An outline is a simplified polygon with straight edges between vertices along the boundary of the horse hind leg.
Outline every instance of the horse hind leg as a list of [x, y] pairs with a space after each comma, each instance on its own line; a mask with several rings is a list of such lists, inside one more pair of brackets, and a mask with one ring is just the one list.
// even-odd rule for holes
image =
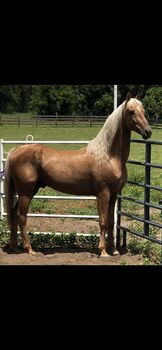
[[27, 215], [30, 203], [32, 198], [27, 196], [28, 195], [24, 195], [19, 197], [18, 204], [19, 211], [18, 220], [19, 225], [22, 239], [23, 245], [24, 248], [27, 253], [34, 255], [36, 255], [36, 252], [34, 252], [30, 243], [29, 236], [27, 232], [27, 225], [26, 227], [27, 221]]
[[6, 248], [9, 248], [13, 250], [13, 251], [17, 251], [18, 250], [17, 239], [18, 220], [18, 201], [17, 201], [14, 206], [11, 212], [11, 238], [10, 243], [6, 245]]

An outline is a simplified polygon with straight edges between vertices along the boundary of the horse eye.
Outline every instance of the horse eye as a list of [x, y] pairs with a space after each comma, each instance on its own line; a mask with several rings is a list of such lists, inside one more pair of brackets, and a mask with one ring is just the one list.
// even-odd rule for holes
[[129, 111], [130, 115], [134, 114], [134, 112], [135, 111], [131, 110]]

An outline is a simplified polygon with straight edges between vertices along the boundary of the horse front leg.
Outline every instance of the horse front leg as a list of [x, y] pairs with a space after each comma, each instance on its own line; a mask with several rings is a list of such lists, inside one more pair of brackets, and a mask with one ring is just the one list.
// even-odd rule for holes
[[115, 249], [114, 240], [114, 213], [115, 205], [117, 198], [117, 194], [116, 194], [112, 196], [111, 197], [109, 203], [108, 220], [108, 233], [107, 246], [107, 250], [110, 255], [117, 255], [119, 254], [117, 250]]
[[108, 188], [105, 188], [101, 190], [97, 197], [97, 204], [99, 215], [100, 236], [99, 239], [99, 246], [100, 256], [103, 257], [107, 257], [108, 255], [106, 247], [106, 243], [105, 236], [107, 232], [108, 228], [108, 216], [109, 206], [110, 196], [110, 192]]

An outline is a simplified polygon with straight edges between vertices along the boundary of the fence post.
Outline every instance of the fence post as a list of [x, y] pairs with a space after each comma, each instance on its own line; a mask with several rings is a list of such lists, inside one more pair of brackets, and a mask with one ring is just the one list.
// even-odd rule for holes
[[21, 123], [20, 114], [18, 117], [18, 127], [20, 127]]
[[90, 128], [92, 125], [92, 112], [90, 115], [89, 123], [90, 121]]
[[[118, 197], [117, 200], [116, 217], [117, 215], [116, 220], [116, 248], [120, 248], [120, 228], [121, 220], [121, 216], [119, 212], [121, 212], [121, 197]], [[121, 192], [119, 192], [119, 195], [121, 195]]]
[[145, 169], [145, 182], [144, 199], [144, 234], [147, 236], [149, 236], [149, 223], [145, 222], [145, 220], [149, 220], [150, 218], [150, 207], [145, 203], [150, 203], [150, 188], [149, 188], [145, 185], [150, 185], [150, 166], [146, 164], [151, 163], [151, 144], [150, 142], [146, 142], [146, 148], [145, 153], [146, 151], [145, 158], [145, 164], [146, 162]]
[[114, 210], [114, 243], [116, 247], [117, 237], [117, 201], [116, 199]]
[[[4, 210], [3, 201], [3, 192], [4, 188], [2, 178], [0, 180], [0, 218], [2, 221], [3, 217]], [[4, 168], [3, 170], [3, 160], [2, 162], [3, 156], [3, 139], [0, 139], [0, 172], [3, 172]]]

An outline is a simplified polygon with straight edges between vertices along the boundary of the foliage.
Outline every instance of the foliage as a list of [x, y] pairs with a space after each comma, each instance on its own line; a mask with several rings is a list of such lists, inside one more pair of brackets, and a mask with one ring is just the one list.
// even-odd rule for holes
[[9, 233], [7, 233], [7, 228], [6, 221], [4, 220], [0, 220], [0, 246], [2, 246], [8, 243], [9, 241]]
[[155, 118], [158, 123], [158, 117], [162, 116], [162, 87], [158, 86], [154, 86], [156, 87], [151, 87], [151, 88], [147, 90], [146, 94], [142, 101], [147, 113], [149, 117], [149, 119]]
[[161, 246], [160, 246], [149, 241], [146, 241], [139, 238], [133, 237], [130, 241], [128, 245], [128, 247], [131, 253], [134, 254], [141, 254], [144, 259], [145, 259], [145, 263], [152, 263], [157, 265], [161, 265], [162, 263], [162, 251]]
[[[31, 112], [35, 114], [48, 115], [52, 115], [56, 114], [63, 115], [91, 115], [89, 114], [98, 115], [109, 115], [113, 110], [113, 93], [114, 85], [0, 85], [0, 113], [23, 113]], [[150, 117], [154, 116], [159, 116], [162, 101], [161, 97], [162, 93], [162, 87], [158, 86], [142, 85], [118, 85], [118, 104], [122, 103], [125, 99], [127, 94], [130, 90], [134, 93], [134, 97], [138, 92], [142, 93], [143, 101], [147, 111]]]
[[[99, 239], [97, 235], [96, 234], [92, 232], [92, 235], [88, 236], [83, 235], [77, 236], [76, 232], [72, 232], [68, 234], [61, 234], [59, 235], [53, 232], [54, 233], [47, 233], [45, 234], [40, 232], [39, 234], [35, 234], [32, 230], [29, 234], [30, 240], [32, 246], [35, 250], [39, 249], [48, 248], [60, 247], [73, 248], [89, 248], [98, 249], [98, 243]], [[8, 232], [4, 231], [0, 233], [0, 246], [2, 247], [9, 243], [10, 241], [10, 235]], [[22, 247], [22, 242], [21, 237], [18, 233], [18, 243], [19, 247]]]

